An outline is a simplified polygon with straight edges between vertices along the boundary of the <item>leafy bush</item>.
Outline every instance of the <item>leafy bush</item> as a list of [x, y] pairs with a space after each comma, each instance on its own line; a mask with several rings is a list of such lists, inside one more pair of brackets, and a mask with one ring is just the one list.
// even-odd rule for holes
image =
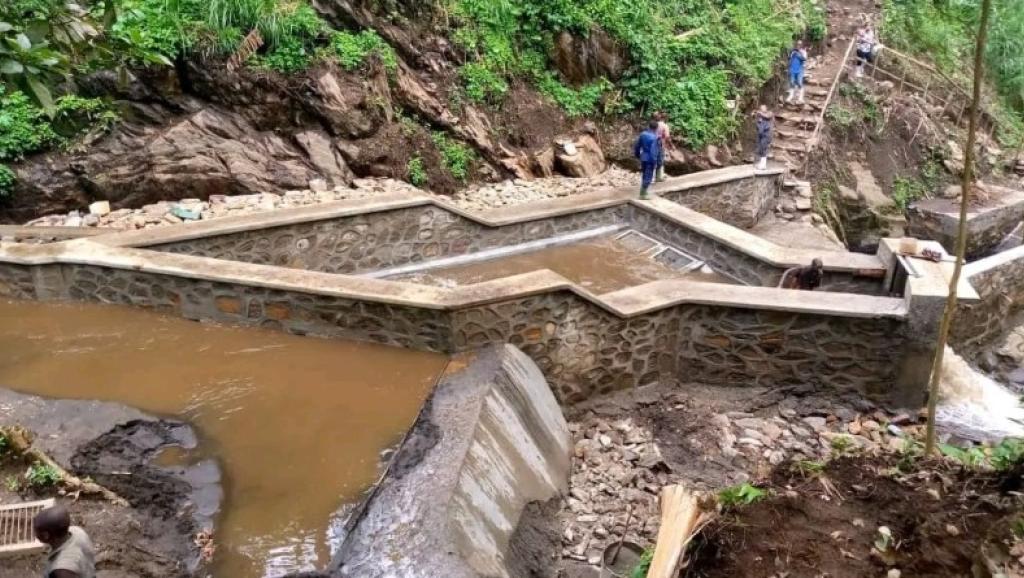
[[0, 84], [0, 161], [21, 159], [25, 154], [40, 151], [58, 142], [59, 138], [54, 132], [43, 109], [32, 102], [27, 95], [17, 90], [5, 95]]
[[597, 112], [597, 107], [605, 93], [613, 87], [612, 83], [603, 78], [579, 89], [574, 89], [566, 86], [559, 80], [555, 74], [548, 72], [538, 76], [537, 85], [540, 92], [555, 101], [566, 113], [571, 118], [576, 118], [591, 115]]
[[749, 505], [765, 498], [769, 493], [748, 483], [743, 484], [727, 488], [718, 492], [718, 499], [720, 504], [725, 507], [732, 507], [740, 505]]
[[410, 183], [415, 186], [420, 187], [426, 183], [428, 179], [422, 158], [418, 156], [411, 158], [407, 165], [407, 177]]
[[59, 472], [51, 466], [37, 463], [30, 466], [25, 474], [26, 480], [31, 487], [47, 487], [55, 485], [61, 481], [61, 476]]
[[[9, 448], [10, 442], [5, 433], [0, 432], [0, 455], [5, 454]], [[4, 169], [3, 165], [0, 165], [0, 173]]]
[[394, 71], [398, 68], [397, 56], [393, 48], [373, 30], [364, 30], [358, 33], [353, 33], [345, 31], [336, 31], [331, 34], [330, 41], [330, 47], [333, 54], [341, 65], [348, 70], [353, 70], [362, 66], [371, 55], [379, 58], [387, 70]]
[[478, 102], [497, 101], [507, 93], [508, 85], [504, 78], [484, 64], [479, 62], [471, 62], [460, 67], [459, 74], [464, 84], [466, 95], [472, 100]]
[[457, 141], [452, 140], [448, 136], [441, 132], [436, 132], [432, 134], [432, 140], [439, 150], [445, 167], [452, 176], [457, 179], [464, 182], [468, 178], [472, 165], [476, 158], [475, 153], [467, 146]]
[[[9, 196], [13, 191], [16, 180], [16, 173], [6, 165], [0, 163], [0, 199], [3, 199]], [[1, 455], [6, 444], [6, 439], [0, 440], [0, 453]]]

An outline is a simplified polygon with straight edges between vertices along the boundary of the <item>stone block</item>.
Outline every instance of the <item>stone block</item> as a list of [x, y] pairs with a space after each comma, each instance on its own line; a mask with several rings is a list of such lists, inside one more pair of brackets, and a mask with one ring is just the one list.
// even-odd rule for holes
[[217, 310], [223, 313], [234, 315], [238, 315], [242, 313], [243, 309], [243, 304], [242, 300], [236, 297], [226, 296], [220, 296], [215, 298], [214, 302]]
[[111, 209], [109, 201], [98, 201], [89, 205], [88, 209], [91, 215], [102, 216], [109, 214], [111, 211]]

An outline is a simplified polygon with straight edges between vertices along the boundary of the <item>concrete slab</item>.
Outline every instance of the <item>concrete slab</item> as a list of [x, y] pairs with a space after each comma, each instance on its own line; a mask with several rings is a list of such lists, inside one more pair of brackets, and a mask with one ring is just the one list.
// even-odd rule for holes
[[474, 578], [479, 577], [512, 578], [509, 567], [509, 543], [527, 503], [548, 500], [567, 490], [571, 447], [567, 423], [541, 372], [527, 356], [512, 346], [506, 345], [454, 357], [408, 437], [403, 442], [386, 473], [357, 518], [329, 570], [332, 576], [358, 578]]

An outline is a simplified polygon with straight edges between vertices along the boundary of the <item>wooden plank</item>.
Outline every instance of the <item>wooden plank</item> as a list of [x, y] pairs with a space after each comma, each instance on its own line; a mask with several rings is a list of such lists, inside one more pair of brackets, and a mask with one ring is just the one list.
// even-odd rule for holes
[[661, 519], [655, 553], [646, 578], [675, 578], [679, 571], [687, 547], [693, 536], [701, 518], [701, 513], [697, 497], [678, 484], [664, 487], [661, 494]]

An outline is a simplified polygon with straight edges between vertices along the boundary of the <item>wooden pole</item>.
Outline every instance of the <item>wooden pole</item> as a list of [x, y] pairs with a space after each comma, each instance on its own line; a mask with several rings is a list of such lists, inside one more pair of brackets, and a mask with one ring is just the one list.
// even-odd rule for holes
[[931, 455], [935, 449], [935, 422], [939, 385], [941, 381], [943, 359], [953, 316], [957, 306], [957, 289], [963, 267], [967, 237], [967, 215], [973, 178], [974, 153], [984, 71], [984, 56], [992, 0], [982, 0], [981, 14], [975, 52], [972, 104], [970, 110], [964, 168], [962, 177], [959, 222], [954, 271], [949, 283], [948, 295], [941, 323], [936, 351], [932, 369], [928, 403], [928, 419], [926, 433], [925, 456]]
[[664, 487], [661, 494], [661, 519], [655, 553], [646, 578], [675, 578], [683, 561], [683, 556], [701, 518], [701, 514], [697, 498], [680, 485], [673, 485]]

